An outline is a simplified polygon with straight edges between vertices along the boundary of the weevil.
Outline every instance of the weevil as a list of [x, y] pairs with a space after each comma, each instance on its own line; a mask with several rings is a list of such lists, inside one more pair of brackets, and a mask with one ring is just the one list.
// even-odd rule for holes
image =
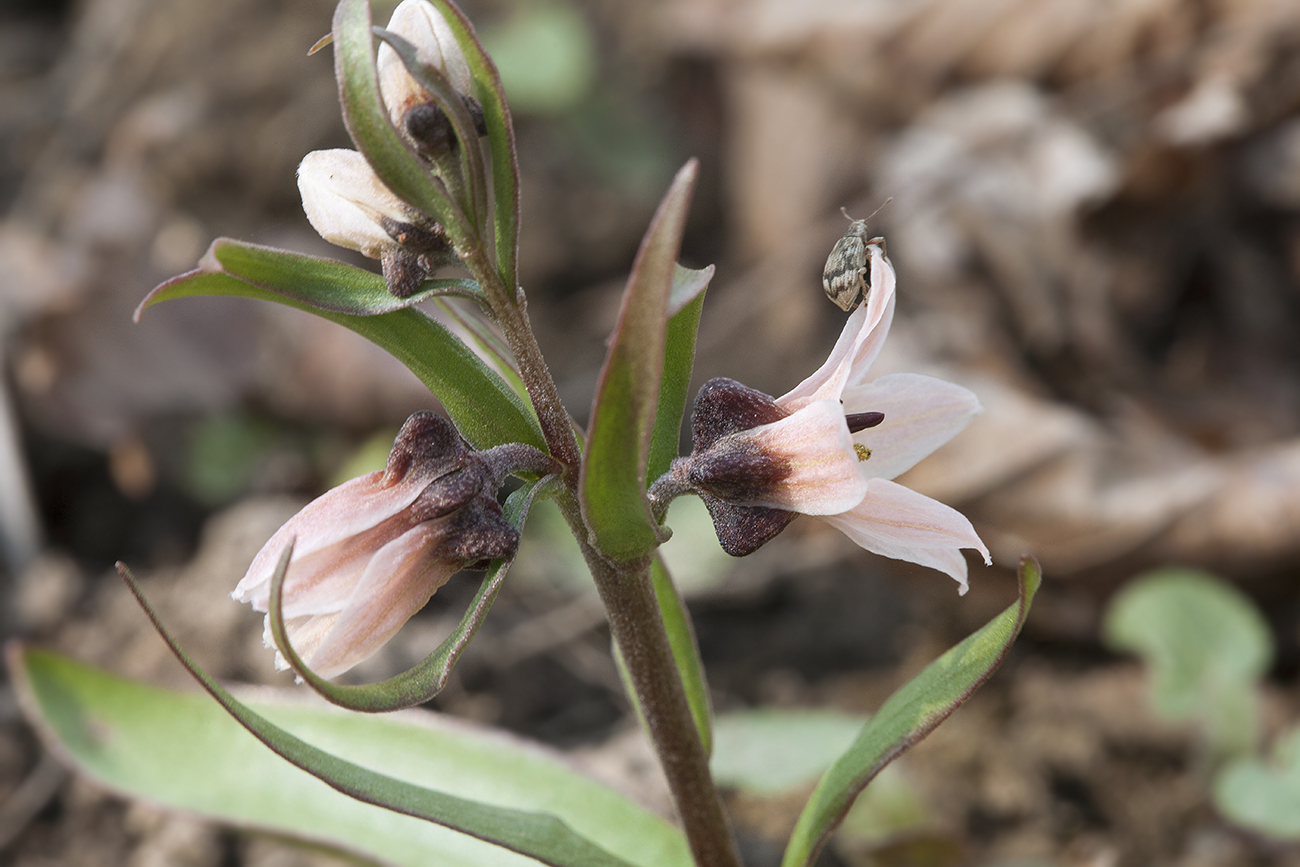
[[828, 298], [843, 310], [849, 311], [867, 298], [871, 288], [866, 279], [869, 253], [868, 247], [879, 246], [883, 252], [885, 243], [883, 237], [877, 237], [867, 240], [867, 220], [853, 220], [842, 207], [842, 213], [852, 222], [845, 234], [834, 246], [826, 261], [823, 273], [823, 288]]

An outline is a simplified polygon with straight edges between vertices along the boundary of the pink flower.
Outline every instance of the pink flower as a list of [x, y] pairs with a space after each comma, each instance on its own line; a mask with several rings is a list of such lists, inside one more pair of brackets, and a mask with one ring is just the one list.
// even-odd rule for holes
[[[480, 561], [514, 555], [519, 533], [507, 522], [494, 498], [497, 482], [491, 469], [465, 448], [452, 425], [432, 412], [414, 414], [399, 432], [385, 470], [358, 477], [323, 494], [290, 519], [262, 548], [231, 596], [238, 601], [251, 603], [256, 611], [268, 611], [271, 580], [284, 549], [291, 541], [295, 545], [283, 586], [283, 612], [291, 644], [311, 669], [325, 678], [341, 674], [376, 652], [454, 573]], [[268, 647], [274, 646], [268, 614], [264, 638]], [[284, 659], [277, 653], [276, 668], [288, 668]]]
[[738, 556], [752, 552], [782, 530], [798, 512], [825, 520], [868, 551], [941, 570], [958, 581], [963, 595], [967, 589], [967, 566], [961, 548], [976, 548], [989, 564], [989, 552], [965, 517], [952, 508], [891, 481], [959, 433], [982, 408], [971, 391], [935, 378], [914, 374], [893, 374], [865, 383], [866, 373], [880, 351], [893, 318], [896, 275], [880, 244], [870, 246], [870, 288], [866, 303], [852, 313], [827, 361], [813, 375], [776, 400], [730, 380], [712, 380], [697, 396], [693, 417], [694, 452], [681, 469], [687, 485], [701, 494], [709, 508], [723, 548]]

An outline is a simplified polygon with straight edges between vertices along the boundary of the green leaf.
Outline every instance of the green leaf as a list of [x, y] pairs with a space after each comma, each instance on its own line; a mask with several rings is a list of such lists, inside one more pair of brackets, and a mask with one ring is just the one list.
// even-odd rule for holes
[[651, 222], [634, 263], [598, 385], [590, 419], [588, 441], [580, 478], [581, 507], [595, 546], [612, 559], [627, 560], [646, 555], [666, 537], [652, 515], [645, 492], [649, 446], [654, 426], [665, 354], [668, 308], [676, 260], [698, 165], [693, 159], [679, 171]]
[[159, 302], [175, 298], [210, 295], [252, 298], [281, 304], [314, 313], [346, 327], [377, 344], [407, 366], [441, 402], [463, 436], [479, 450], [511, 442], [524, 442], [543, 450], [547, 449], [535, 416], [518, 395], [474, 353], [444, 327], [416, 309], [405, 309], [372, 316], [360, 316], [324, 311], [289, 296], [270, 291], [223, 273], [198, 269], [170, 279], [149, 293], [134, 313], [137, 322], [146, 309]]
[[1255, 758], [1238, 759], [1227, 765], [1214, 781], [1213, 796], [1217, 808], [1226, 818], [1241, 826], [1282, 840], [1300, 840], [1300, 729], [1293, 729], [1278, 741], [1271, 766]]
[[692, 714], [706, 754], [712, 751], [712, 708], [704, 669], [690, 615], [671, 577], [660, 558], [656, 557], [651, 565], [651, 579], [672, 652]]
[[1042, 579], [1037, 562], [1025, 556], [1019, 566], [1020, 591], [1018, 601], [993, 620], [946, 653], [894, 693], [874, 715], [851, 746], [823, 776], [801, 814], [785, 851], [782, 867], [794, 867], [811, 864], [833, 830], [845, 816], [858, 794], [888, 763], [927, 735], [973, 694], [1000, 665], [1020, 631]]
[[815, 780], [851, 745], [867, 721], [865, 717], [824, 709], [786, 709], [762, 708], [721, 714], [715, 721], [715, 750], [711, 760], [711, 770], [717, 783], [759, 795], [766, 795], [784, 792]]
[[469, 21], [455, 4], [444, 0], [432, 0], [453, 31], [470, 68], [474, 81], [474, 97], [481, 103], [490, 146], [493, 183], [495, 234], [495, 248], [500, 276], [513, 297], [517, 286], [518, 229], [520, 218], [518, 166], [514, 133], [510, 111], [496, 66], [484, 49]]
[[714, 272], [713, 265], [699, 271], [675, 265], [669, 303], [669, 318], [666, 331], [664, 362], [655, 419], [648, 456], [646, 479], [649, 484], [667, 471], [671, 462], [679, 454], [681, 425], [685, 410], [693, 367], [696, 338], [706, 290]]
[[1268, 626], [1252, 602], [1235, 588], [1207, 573], [1182, 569], [1164, 569], [1141, 576], [1113, 597], [1103, 622], [1103, 639], [1115, 650], [1139, 654], [1150, 669], [1153, 706], [1158, 713], [1171, 720], [1196, 720], [1203, 725], [1211, 747], [1222, 754], [1250, 749], [1257, 736], [1255, 689], [1272, 659], [1272, 640]]
[[389, 292], [382, 276], [338, 261], [305, 255], [225, 238], [217, 238], [199, 263], [199, 270], [212, 273], [225, 272], [243, 281], [323, 311], [361, 316], [382, 314], [410, 307], [436, 296], [455, 295], [478, 300], [483, 296], [476, 282], [466, 279], [425, 280], [418, 292], [402, 299]]
[[[352, 710], [375, 713], [414, 707], [431, 699], [444, 688], [454, 665], [458, 661], [486, 617], [501, 587], [514, 558], [493, 560], [483, 578], [479, 590], [455, 629], [427, 658], [407, 671], [379, 683], [362, 685], [334, 684], [311, 671], [290, 645], [282, 614], [282, 589], [292, 547], [288, 546], [271, 580], [269, 615], [274, 643], [294, 672], [314, 690], [333, 703]], [[517, 529], [522, 530], [536, 492], [555, 477], [548, 477], [520, 488], [511, 494], [504, 507], [505, 517]]]
[[368, 0], [339, 0], [333, 24], [335, 66], [345, 124], [353, 141], [379, 177], [392, 192], [412, 206], [432, 216], [445, 227], [458, 251], [466, 245], [464, 230], [468, 225], [463, 212], [451, 199], [443, 185], [429, 174], [422, 162], [401, 137], [390, 121], [379, 90]]
[[57, 655], [13, 644], [7, 656], [20, 704], [47, 744], [72, 765], [117, 792], [237, 825], [329, 844], [390, 864], [450, 867], [523, 867], [537, 862], [450, 829], [503, 838], [513, 848], [551, 865], [690, 865], [689, 855], [681, 833], [616, 793], [581, 776], [543, 748], [429, 712], [412, 711], [381, 717], [358, 715], [302, 701], [299, 690], [256, 690], [246, 708], [213, 682], [206, 683], [240, 717], [301, 762], [318, 764], [327, 779], [324, 783], [268, 752], [216, 703], [203, 694], [165, 690], [126, 680]]

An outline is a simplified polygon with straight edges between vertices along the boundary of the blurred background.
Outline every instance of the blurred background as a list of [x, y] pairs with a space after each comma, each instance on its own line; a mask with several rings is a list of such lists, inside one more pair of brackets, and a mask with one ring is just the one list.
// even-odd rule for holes
[[[719, 710], [775, 705], [870, 713], [893, 687], [1014, 599], [1013, 565], [1024, 551], [1040, 558], [1048, 580], [1009, 666], [899, 768], [911, 811], [903, 822], [844, 835], [824, 864], [959, 865], [1300, 865], [1300, 849], [1227, 823], [1215, 812], [1194, 732], [1149, 711], [1142, 666], [1101, 643], [1101, 620], [1112, 594], [1149, 568], [1173, 564], [1210, 570], [1245, 591], [1264, 612], [1276, 653], [1258, 695], [1264, 744], [1300, 718], [1300, 4], [1256, 0], [801, 0], [671, 0], [647, 5], [595, 0], [464, 2], [500, 67], [515, 115], [523, 180], [522, 286], [568, 407], [583, 421], [624, 277], [648, 219], [674, 171], [692, 155], [702, 166], [682, 260], [718, 268], [702, 322], [696, 380], [725, 375], [780, 395], [823, 360], [844, 319], [819, 288], [823, 260], [852, 217], [872, 213], [899, 273], [899, 316], [876, 372], [930, 372], [974, 388], [986, 409], [969, 430], [902, 481], [965, 511], [995, 554], [995, 569], [972, 564], [972, 593], [960, 599], [946, 577], [877, 559], [803, 521], [746, 562], [720, 554], [698, 502], [675, 505], [669, 560], [689, 596]], [[296, 311], [225, 298], [161, 305], [134, 325], [131, 312], [152, 285], [190, 268], [218, 235], [348, 259], [312, 233], [298, 201], [294, 167], [310, 149], [346, 146], [329, 55], [305, 52], [330, 27], [330, 0], [0, 0], [0, 532], [3, 536], [0, 630], [155, 683], [186, 683], [110, 569], [117, 558], [131, 562], [184, 642], [219, 677], [285, 685], [260, 642], [261, 618], [225, 598], [269, 533], [311, 496], [380, 462], [402, 419], [435, 403], [405, 368], [348, 331]], [[651, 800], [662, 796], [608, 657], [608, 633], [556, 519], [540, 512], [503, 598], [435, 708], [520, 732], [584, 756]], [[118, 800], [48, 761], [0, 685], [0, 864], [352, 864]], [[421, 659], [451, 627], [474, 587], [453, 581], [357, 679], [376, 679]], [[801, 799], [735, 789], [728, 796], [752, 864], [775, 863]]]

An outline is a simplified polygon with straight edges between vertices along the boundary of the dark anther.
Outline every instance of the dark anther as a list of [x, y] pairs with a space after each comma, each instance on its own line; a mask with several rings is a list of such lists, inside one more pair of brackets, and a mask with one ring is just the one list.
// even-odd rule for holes
[[883, 422], [885, 418], [884, 412], [871, 412], [855, 413], [846, 415], [846, 421], [850, 433], [853, 434], [863, 430], [877, 426]]

